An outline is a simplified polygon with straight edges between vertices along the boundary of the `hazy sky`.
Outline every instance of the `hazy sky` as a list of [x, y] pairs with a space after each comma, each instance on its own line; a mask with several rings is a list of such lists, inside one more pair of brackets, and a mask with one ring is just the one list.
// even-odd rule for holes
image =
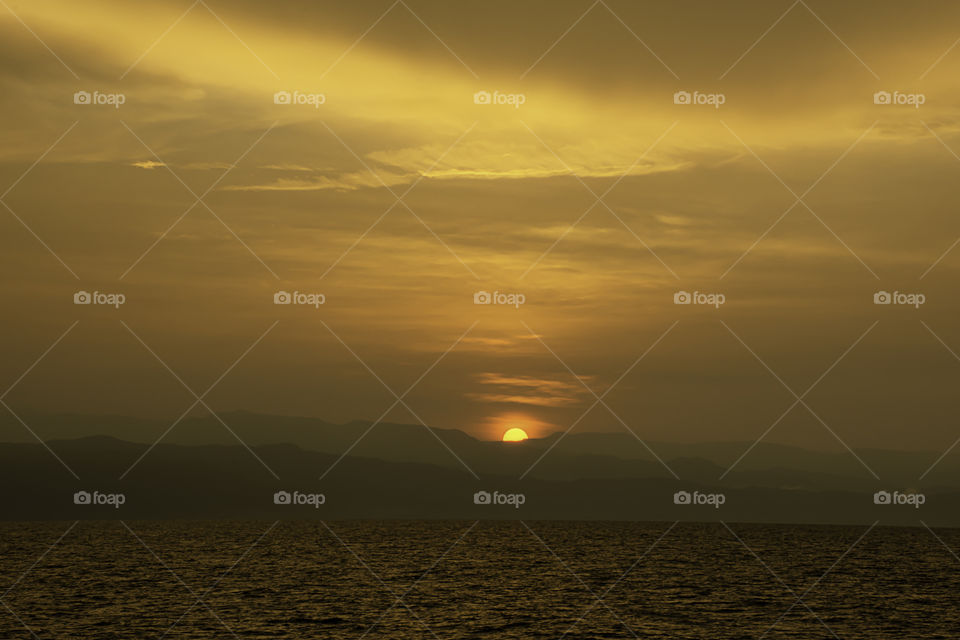
[[[0, 352], [0, 393], [15, 412], [115, 413], [175, 418], [195, 399], [136, 336], [199, 395], [239, 360], [205, 398], [212, 407], [348, 420], [381, 418], [398, 393], [411, 392], [384, 419], [459, 428], [492, 439], [508, 426], [523, 425], [533, 436], [564, 429], [622, 431], [624, 423], [651, 441], [755, 440], [797, 400], [816, 383], [800, 403], [772, 429], [767, 439], [819, 447], [866, 446], [944, 449], [956, 439], [960, 341], [958, 267], [960, 148], [960, 5], [952, 3], [704, 2], [374, 2], [328, 3], [31, 1], [0, 6], [0, 190], [0, 292], [4, 300]], [[325, 294], [322, 307], [273, 304], [280, 290]], [[122, 307], [73, 304], [78, 290], [125, 295]], [[876, 291], [923, 293], [923, 305], [874, 305]], [[723, 293], [722, 306], [673, 304], [677, 291]], [[521, 293], [524, 305], [474, 305], [476, 291]], [[674, 103], [677, 91], [722, 96], [723, 105]], [[123, 105], [74, 103], [77, 91], [99, 96], [122, 93]], [[323, 98], [323, 105], [274, 103], [281, 91]], [[522, 104], [475, 104], [484, 90]], [[19, 377], [76, 321], [74, 328], [24, 378]], [[905, 104], [875, 104], [878, 90]]]

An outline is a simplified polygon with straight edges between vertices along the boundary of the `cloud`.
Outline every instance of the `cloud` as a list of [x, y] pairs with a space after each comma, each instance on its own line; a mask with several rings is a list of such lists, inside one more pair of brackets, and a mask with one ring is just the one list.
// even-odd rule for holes
[[166, 166], [166, 163], [148, 160], [146, 161], [140, 161], [131, 163], [131, 166], [137, 167], [150, 170], [154, 169], [154, 168]]
[[[221, 191], [321, 191], [326, 190], [349, 191], [355, 191], [362, 188], [376, 188], [391, 187], [412, 182], [411, 177], [389, 173], [378, 172], [376, 176], [367, 171], [329, 175], [317, 175], [308, 178], [298, 177], [280, 177], [267, 182], [259, 182], [251, 184], [236, 184], [220, 187]], [[307, 169], [284, 169], [298, 173], [312, 171]]]
[[518, 375], [508, 375], [497, 373], [481, 373], [474, 377], [480, 384], [495, 387], [495, 390], [488, 392], [473, 392], [465, 395], [474, 400], [483, 402], [525, 404], [546, 407], [563, 407], [574, 406], [581, 403], [581, 398], [587, 390], [581, 385], [556, 379]]

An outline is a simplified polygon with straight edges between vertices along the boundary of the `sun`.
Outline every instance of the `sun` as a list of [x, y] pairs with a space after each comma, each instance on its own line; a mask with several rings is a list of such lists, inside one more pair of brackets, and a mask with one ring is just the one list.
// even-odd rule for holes
[[527, 433], [523, 430], [519, 428], [511, 428], [504, 433], [502, 437], [502, 442], [519, 442], [528, 439]]

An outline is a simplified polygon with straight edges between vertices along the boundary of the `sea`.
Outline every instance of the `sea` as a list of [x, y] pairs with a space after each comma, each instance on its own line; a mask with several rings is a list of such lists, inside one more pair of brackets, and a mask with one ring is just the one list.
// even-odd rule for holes
[[598, 639], [615, 638], [727, 639], [960, 638], [960, 530], [863, 526], [523, 521], [330, 521], [326, 522], [85, 521], [0, 523], [0, 639], [276, 639]]

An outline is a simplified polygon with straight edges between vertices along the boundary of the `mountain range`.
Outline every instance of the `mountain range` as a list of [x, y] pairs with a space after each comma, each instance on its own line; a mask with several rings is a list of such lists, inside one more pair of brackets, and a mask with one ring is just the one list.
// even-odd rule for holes
[[[337, 425], [316, 419], [229, 412], [181, 420], [178, 424], [116, 416], [62, 415], [24, 415], [24, 421], [43, 443], [10, 414], [0, 420], [0, 495], [7, 520], [63, 518], [279, 518], [506, 518], [555, 519], [726, 520], [768, 522], [867, 522], [960, 524], [960, 460], [948, 454], [920, 481], [939, 454], [872, 449], [826, 452], [768, 443], [648, 443], [659, 459], [630, 433], [556, 433], [519, 443], [483, 442], [461, 431], [403, 424], [358, 422]], [[74, 492], [124, 493], [123, 506], [73, 504]], [[874, 504], [873, 493], [880, 491], [896, 496], [923, 492], [923, 504]], [[476, 492], [524, 496], [522, 505], [474, 504]], [[674, 504], [677, 491], [693, 495], [724, 495], [722, 505]], [[324, 496], [323, 504], [274, 504], [276, 492]]]

